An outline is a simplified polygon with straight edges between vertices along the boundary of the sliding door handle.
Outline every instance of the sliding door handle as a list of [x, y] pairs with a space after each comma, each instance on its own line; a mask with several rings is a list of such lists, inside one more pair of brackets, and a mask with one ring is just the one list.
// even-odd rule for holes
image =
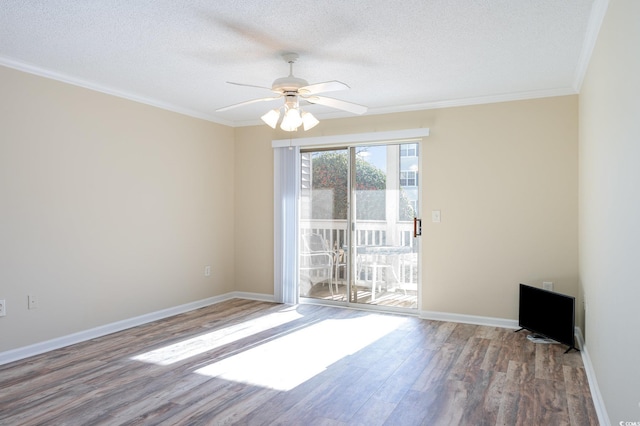
[[422, 220], [414, 217], [414, 221], [413, 236], [415, 238], [422, 235]]

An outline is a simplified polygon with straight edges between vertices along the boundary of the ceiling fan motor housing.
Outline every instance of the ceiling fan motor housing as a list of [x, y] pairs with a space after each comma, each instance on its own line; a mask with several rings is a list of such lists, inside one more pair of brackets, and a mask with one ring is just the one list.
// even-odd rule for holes
[[299, 88], [304, 87], [310, 85], [306, 80], [292, 76], [287, 76], [275, 80], [272, 85], [272, 91], [276, 93], [291, 92], [297, 92]]

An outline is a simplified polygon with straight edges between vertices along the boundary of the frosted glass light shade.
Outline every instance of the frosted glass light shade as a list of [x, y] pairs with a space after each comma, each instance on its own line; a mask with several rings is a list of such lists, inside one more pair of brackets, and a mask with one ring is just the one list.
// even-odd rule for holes
[[302, 124], [302, 119], [299, 110], [294, 108], [291, 108], [286, 111], [280, 127], [282, 130], [289, 131], [296, 131], [298, 127]]
[[303, 127], [305, 131], [310, 129], [316, 126], [319, 122], [311, 113], [307, 112], [303, 112], [301, 117], [303, 123]]
[[272, 128], [275, 129], [280, 116], [280, 110], [278, 109], [273, 109], [268, 112], [261, 117], [262, 120], [268, 125]]

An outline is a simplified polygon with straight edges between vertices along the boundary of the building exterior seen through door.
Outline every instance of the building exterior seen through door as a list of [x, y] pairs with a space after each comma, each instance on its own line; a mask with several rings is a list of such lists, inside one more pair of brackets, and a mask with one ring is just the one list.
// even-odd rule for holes
[[356, 146], [328, 150], [314, 149], [300, 151], [300, 216], [299, 285], [300, 297], [324, 300], [348, 304], [366, 304], [403, 309], [418, 309], [419, 253], [418, 239], [414, 236], [419, 205], [419, 144], [415, 143]]

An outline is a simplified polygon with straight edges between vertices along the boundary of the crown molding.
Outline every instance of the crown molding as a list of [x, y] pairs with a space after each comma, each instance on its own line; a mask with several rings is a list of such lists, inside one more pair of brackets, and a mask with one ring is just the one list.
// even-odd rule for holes
[[558, 88], [556, 89], [539, 90], [533, 91], [519, 92], [485, 96], [428, 102], [424, 103], [401, 106], [385, 108], [377, 108], [370, 110], [370, 115], [383, 114], [424, 110], [467, 106], [496, 103], [526, 100], [542, 98], [574, 95], [578, 93], [572, 88]]
[[580, 92], [590, 61], [592, 54], [594, 50], [601, 27], [609, 5], [609, 0], [595, 0], [593, 3], [582, 48], [575, 74], [574, 85], [576, 92]]
[[85, 80], [62, 73], [53, 71], [24, 62], [9, 58], [0, 56], [0, 65], [23, 72], [76, 86], [140, 103], [188, 116], [201, 119], [223, 125], [234, 127], [234, 123], [210, 115], [155, 99], [116, 89], [97, 83]]
[[[116, 89], [100, 84], [53, 71], [9, 58], [0, 56], [0, 65], [38, 76], [51, 79], [144, 104], [196, 118], [235, 128], [254, 126], [263, 124], [260, 120], [238, 121], [229, 121], [204, 113], [136, 94]], [[468, 106], [551, 97], [572, 95], [579, 94], [575, 88], [558, 88], [553, 89], [519, 92], [448, 100], [444, 100], [422, 103], [370, 109], [365, 115], [379, 115], [444, 108]], [[353, 117], [352, 115], [341, 112], [315, 114], [321, 120]], [[604, 2], [608, 4], [608, 0], [596, 0], [596, 2]]]

